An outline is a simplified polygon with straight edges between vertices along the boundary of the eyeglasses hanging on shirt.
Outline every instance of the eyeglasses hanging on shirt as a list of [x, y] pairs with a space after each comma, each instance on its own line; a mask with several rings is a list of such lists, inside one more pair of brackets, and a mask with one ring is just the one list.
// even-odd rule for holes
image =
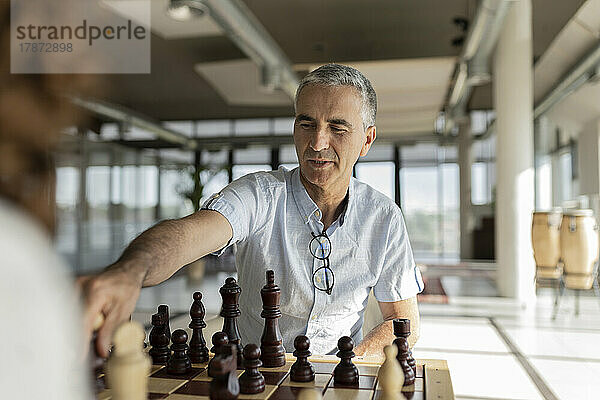
[[309, 244], [309, 249], [313, 257], [323, 262], [322, 266], [314, 271], [312, 278], [313, 286], [317, 289], [325, 292], [329, 295], [331, 295], [335, 280], [333, 272], [329, 265], [329, 256], [331, 252], [331, 242], [325, 232], [324, 232], [316, 236], [312, 231], [311, 233], [313, 237]]

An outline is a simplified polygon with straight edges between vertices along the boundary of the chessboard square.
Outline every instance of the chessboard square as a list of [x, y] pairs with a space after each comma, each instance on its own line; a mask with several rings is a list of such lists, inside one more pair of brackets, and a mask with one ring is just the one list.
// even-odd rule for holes
[[210, 382], [200, 381], [189, 381], [174, 392], [174, 394], [181, 394], [197, 396], [210, 396]]
[[148, 393], [148, 400], [157, 400], [166, 399], [169, 395], [170, 394], [164, 393]]
[[267, 399], [277, 388], [277, 386], [273, 385], [266, 385], [264, 391], [260, 393], [254, 394], [244, 394], [240, 393], [238, 397], [238, 399]]
[[315, 370], [315, 373], [331, 374], [337, 364], [335, 363], [325, 363], [313, 362], [312, 364]]
[[268, 385], [273, 385], [277, 386], [280, 385], [288, 374], [287, 372], [271, 372], [263, 371], [260, 373], [262, 373], [265, 379], [265, 384]]
[[[425, 400], [424, 392], [403, 392], [402, 394], [404, 395], [407, 400]], [[382, 393], [383, 392], [379, 390], [374, 393], [373, 400], [379, 400], [381, 397]]]
[[288, 372], [293, 364], [294, 364], [294, 361], [287, 361], [284, 366], [278, 367], [261, 367], [260, 366], [259, 371], [276, 372]]
[[308, 382], [300, 382], [292, 381], [290, 377], [288, 375], [282, 383], [281, 386], [309, 387], [315, 387], [322, 388], [327, 387], [328, 383], [332, 378], [332, 374], [315, 374], [315, 380]]
[[148, 380], [148, 391], [152, 393], [158, 393], [169, 394], [173, 392], [181, 386], [187, 382], [183, 379], [171, 379], [150, 377]]
[[332, 389], [327, 389], [323, 397], [323, 400], [371, 400], [372, 396], [372, 391], [368, 390], [360, 390], [345, 388], [330, 388]]
[[165, 399], [168, 400], [210, 400], [210, 396], [195, 396], [191, 395], [175, 394], [171, 394]]
[[[213, 379], [209, 376], [208, 375], [208, 371], [209, 370], [205, 369], [193, 378], [192, 380], [203, 381], [210, 381]], [[238, 378], [244, 373], [244, 370], [236, 370], [236, 371]]]
[[378, 371], [380, 366], [376, 365], [362, 365], [356, 364], [357, 367], [359, 371], [359, 375], [372, 376], [377, 376]]
[[206, 362], [204, 363], [192, 363], [192, 367], [196, 368], [205, 369], [207, 368], [208, 363]]
[[150, 375], [154, 374], [156, 372], [161, 369], [165, 368], [165, 366], [163, 365], [151, 365]]
[[96, 399], [99, 400], [109, 400], [112, 396], [111, 390], [110, 389], [106, 389], [96, 394]]
[[152, 374], [151, 377], [158, 378], [175, 379], [179, 380], [183, 379], [188, 380], [192, 379], [204, 370], [197, 368], [192, 368], [189, 373], [179, 375], [175, 375], [167, 373], [167, 369], [163, 368]]
[[372, 390], [375, 388], [376, 381], [376, 377], [372, 376], [359, 376], [359, 380], [358, 385], [347, 385], [343, 384], [335, 383], [334, 379], [331, 380], [328, 387], [333, 388], [344, 388]]
[[299, 394], [301, 390], [307, 389], [303, 387], [283, 386], [279, 386], [271, 395], [268, 400], [295, 400]]

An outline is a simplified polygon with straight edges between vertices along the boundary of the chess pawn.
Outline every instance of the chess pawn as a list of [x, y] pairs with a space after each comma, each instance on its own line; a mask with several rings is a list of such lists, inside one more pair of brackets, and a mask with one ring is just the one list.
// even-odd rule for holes
[[399, 349], [394, 345], [389, 345], [384, 347], [385, 360], [378, 372], [378, 378], [379, 386], [382, 392], [378, 400], [404, 400], [404, 396], [400, 393], [404, 382], [404, 373], [396, 358]]
[[398, 347], [398, 352], [397, 359], [404, 373], [404, 386], [409, 386], [414, 384], [415, 380], [415, 374], [411, 366], [409, 365], [407, 360], [408, 356], [409, 348], [407, 338], [401, 337], [394, 340], [394, 344]]
[[274, 273], [271, 269], [266, 272], [266, 284], [261, 290], [261, 295], [263, 306], [261, 317], [265, 319], [264, 329], [261, 338], [261, 359], [265, 367], [279, 367], [285, 365], [285, 349], [283, 345], [282, 336], [279, 329], [278, 320], [282, 315], [279, 304], [280, 303], [281, 289], [274, 283]]
[[167, 368], [166, 366], [167, 373], [175, 375], [183, 375], [192, 370], [191, 361], [187, 355], [188, 345], [186, 344], [188, 337], [187, 333], [182, 329], [178, 329], [172, 333], [172, 337], [171, 338], [173, 343], [171, 347], [172, 354], [167, 363]]
[[213, 366], [212, 368], [213, 361], [217, 356], [222, 354], [224, 346], [228, 344], [228, 336], [223, 332], [217, 332], [213, 334], [211, 341], [213, 346], [210, 350], [215, 356], [210, 360], [208, 364], [208, 368], [207, 372], [208, 376], [214, 378], [215, 376], [213, 372]]
[[235, 344], [228, 344], [223, 345], [222, 352], [214, 357], [211, 361], [213, 364], [214, 379], [210, 383], [210, 387], [209, 396], [211, 400], [232, 400], [237, 399], [240, 391], [239, 382], [236, 369], [237, 367], [237, 353]]
[[169, 339], [166, 333], [165, 318], [164, 314], [160, 313], [152, 315], [152, 323], [153, 327], [150, 333], [149, 338], [151, 348], [148, 352], [152, 358], [152, 363], [158, 365], [162, 365], [166, 364], [170, 356], [171, 352], [169, 348]]
[[136, 322], [126, 322], [119, 326], [115, 332], [113, 340], [114, 344], [114, 349], [107, 363], [107, 380], [108, 384], [111, 388], [112, 398], [116, 400], [147, 400], [147, 387], [151, 364], [150, 359], [143, 350], [142, 345], [145, 337], [145, 333], [141, 325]]
[[239, 307], [239, 297], [241, 293], [241, 289], [234, 277], [228, 277], [225, 281], [225, 283], [219, 290], [222, 300], [222, 308], [220, 314], [223, 319], [223, 326], [222, 331], [227, 334], [229, 340], [229, 344], [234, 344], [237, 351], [237, 358], [238, 368], [242, 369], [242, 349], [241, 338], [237, 323], [237, 319], [241, 314]]
[[359, 381], [359, 373], [357, 367], [353, 364], [351, 360], [355, 355], [353, 348], [354, 344], [352, 339], [347, 336], [343, 336], [338, 341], [338, 348], [339, 350], [336, 355], [341, 359], [334, 369], [334, 383], [345, 385], [357, 385]]
[[246, 394], [254, 394], [263, 392], [265, 389], [265, 379], [258, 369], [263, 363], [259, 360], [261, 353], [260, 348], [255, 344], [247, 344], [244, 348], [243, 352], [245, 372], [239, 377], [240, 392]]
[[192, 363], [203, 363], [208, 361], [209, 359], [208, 349], [202, 331], [207, 326], [204, 320], [205, 314], [205, 309], [202, 301], [202, 296], [201, 292], [196, 292], [192, 295], [194, 300], [190, 309], [190, 313], [191, 321], [188, 328], [192, 329], [192, 337], [190, 341], [188, 354]]
[[298, 395], [297, 400], [321, 400], [324, 398], [323, 397], [320, 391], [313, 389], [302, 389]]
[[[411, 333], [410, 326], [410, 319], [401, 318], [393, 320], [393, 325], [394, 335], [397, 337], [403, 337], [407, 339], [407, 342]], [[416, 374], [416, 360], [412, 357], [412, 352], [409, 347], [409, 352], [407, 360], [408, 363]]]
[[308, 337], [303, 335], [295, 337], [294, 344], [295, 350], [293, 354], [297, 359], [291, 367], [290, 372], [290, 380], [297, 382], [309, 382], [315, 380], [315, 371], [313, 365], [308, 361], [308, 357], [312, 354], [309, 349], [310, 341]]

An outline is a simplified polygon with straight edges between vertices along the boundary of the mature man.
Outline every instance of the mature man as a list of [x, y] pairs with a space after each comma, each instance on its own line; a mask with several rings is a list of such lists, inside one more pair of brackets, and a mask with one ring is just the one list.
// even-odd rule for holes
[[[401, 211], [395, 203], [370, 187], [351, 178], [353, 167], [360, 156], [365, 156], [376, 137], [376, 95], [369, 81], [357, 69], [330, 63], [310, 73], [302, 80], [296, 93], [294, 135], [299, 167], [291, 171], [283, 169], [247, 175], [211, 197], [200, 211], [182, 219], [163, 222], [145, 232], [132, 242], [121, 258], [101, 275], [83, 280], [87, 298], [87, 322], [88, 328], [99, 311], [106, 315], [105, 323], [99, 333], [99, 351], [104, 355], [115, 325], [128, 317], [133, 310], [141, 287], [155, 285], [165, 280], [185, 264], [237, 242], [236, 263], [239, 283], [243, 290], [240, 299], [241, 314], [239, 325], [243, 341], [259, 343], [262, 328], [260, 290], [264, 283], [264, 270], [273, 269], [278, 283], [282, 288], [280, 325], [285, 347], [290, 350], [295, 336], [305, 333], [311, 340], [312, 352], [322, 354], [334, 352], [339, 336], [350, 335], [359, 344], [355, 350], [358, 354], [379, 353], [393, 338], [390, 320], [398, 317], [411, 318], [413, 334], [409, 340], [413, 344], [418, 336], [419, 320], [416, 295], [423, 287], [420, 273], [414, 262]], [[363, 312], [372, 288], [386, 321], [362, 338]]]

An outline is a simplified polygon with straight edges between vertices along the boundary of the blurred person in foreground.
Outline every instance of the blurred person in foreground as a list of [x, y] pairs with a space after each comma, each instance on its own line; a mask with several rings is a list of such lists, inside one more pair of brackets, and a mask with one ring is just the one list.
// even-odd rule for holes
[[61, 128], [75, 124], [74, 111], [68, 100], [60, 94], [67, 90], [82, 89], [91, 80], [71, 75], [32, 75], [10, 74], [10, 2], [3, 0], [0, 5], [0, 177], [0, 266], [2, 277], [0, 281], [0, 303], [4, 305], [0, 333], [2, 348], [2, 361], [0, 365], [0, 384], [3, 399], [91, 399], [87, 364], [82, 354], [84, 349], [80, 309], [72, 278], [67, 267], [54, 251], [52, 240], [55, 226], [54, 167], [51, 154], [59, 140]]

